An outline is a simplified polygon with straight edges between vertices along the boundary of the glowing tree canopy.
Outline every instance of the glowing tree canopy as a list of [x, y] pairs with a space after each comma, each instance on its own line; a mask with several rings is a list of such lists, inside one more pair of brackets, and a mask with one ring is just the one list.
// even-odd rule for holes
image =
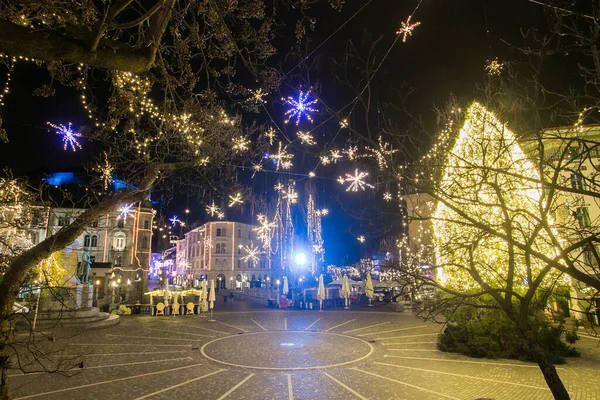
[[[458, 291], [468, 291], [506, 288], [515, 293], [521, 293], [527, 290], [527, 286], [538, 278], [546, 264], [531, 254], [529, 248], [550, 257], [557, 253], [550, 240], [553, 222], [544, 218], [542, 192], [538, 170], [522, 151], [514, 134], [491, 113], [478, 103], [473, 103], [467, 111], [464, 125], [452, 149], [448, 152], [442, 176], [435, 189], [439, 201], [433, 219], [437, 264], [441, 271], [440, 278], [445, 286]], [[556, 274], [542, 276], [542, 287], [557, 278]]]

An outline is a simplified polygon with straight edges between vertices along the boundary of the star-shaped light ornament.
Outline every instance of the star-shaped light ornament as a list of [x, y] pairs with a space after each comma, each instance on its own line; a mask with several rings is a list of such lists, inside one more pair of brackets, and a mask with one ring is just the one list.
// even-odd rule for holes
[[365, 237], [361, 235], [361, 236], [358, 237], [357, 240], [362, 243], [364, 243], [366, 241]]
[[100, 177], [103, 182], [103, 186], [104, 190], [107, 190], [109, 185], [114, 182], [113, 176], [114, 168], [110, 164], [106, 152], [104, 152], [104, 164], [98, 164], [95, 169], [100, 173]]
[[229, 207], [233, 207], [236, 205], [242, 205], [243, 203], [242, 197], [241, 193], [237, 193], [234, 195], [229, 195], [229, 200], [230, 200], [228, 205]]
[[233, 139], [233, 149], [236, 153], [243, 152], [248, 150], [250, 144], [249, 140], [245, 138], [240, 136]]
[[349, 123], [347, 118], [345, 118], [340, 121], [340, 127], [343, 128], [347, 128], [349, 127]]
[[416, 22], [412, 24], [410, 23], [412, 16], [411, 14], [407, 19], [406, 22], [401, 22], [401, 27], [396, 33], [396, 34], [401, 35], [403, 35], [402, 42], [406, 42], [406, 40], [408, 36], [412, 36], [414, 29], [422, 23], [420, 22]]
[[276, 136], [276, 132], [274, 128], [270, 127], [265, 133], [264, 135], [269, 139], [269, 145], [273, 145], [273, 143], [277, 135]]
[[283, 122], [288, 124], [290, 120], [295, 118], [296, 120], [295, 124], [298, 125], [303, 115], [312, 124], [313, 120], [310, 114], [319, 111], [311, 107], [319, 101], [317, 100], [312, 100], [310, 96], [310, 90], [305, 93], [302, 91], [300, 91], [297, 100], [290, 96], [285, 99], [281, 99], [290, 107], [285, 113], [287, 119]]
[[218, 215], [221, 211], [219, 207], [214, 204], [214, 201], [212, 201], [211, 205], [207, 206], [206, 209], [207, 214], [208, 214], [212, 217], [214, 217], [215, 215], [219, 216]]
[[354, 160], [356, 157], [357, 159], [358, 151], [358, 147], [354, 146], [350, 146], [345, 152], [349, 160]]
[[313, 145], [317, 144], [316, 143], [314, 140], [313, 136], [309, 133], [305, 133], [300, 131], [297, 134], [297, 135], [302, 144]]
[[500, 62], [497, 57], [493, 60], [487, 60], [486, 64], [484, 68], [488, 75], [491, 76], [500, 76], [504, 68], [504, 63]]
[[63, 149], [66, 150], [69, 146], [72, 151], [76, 151], [76, 148], [83, 149], [77, 140], [78, 137], [82, 137], [81, 133], [75, 132], [74, 133], [71, 122], [68, 123], [68, 126], [61, 125], [57, 125], [47, 122], [49, 126], [55, 129], [56, 134], [60, 135], [63, 142]]
[[383, 194], [383, 198], [386, 202], [390, 202], [392, 199], [392, 194], [388, 192], [386, 192]]
[[261, 241], [263, 249], [270, 251], [271, 247], [271, 242], [272, 236], [271, 232], [275, 229], [277, 225], [273, 222], [269, 222], [267, 217], [262, 214], [258, 214], [257, 218], [260, 225], [259, 227], [252, 229], [257, 232], [257, 239]]
[[350, 184], [346, 190], [347, 191], [352, 191], [356, 192], [360, 189], [364, 191], [365, 187], [374, 188], [374, 186], [370, 184], [365, 182], [364, 179], [368, 176], [368, 172], [361, 172], [357, 169], [355, 169], [355, 175], [346, 174], [346, 179], [341, 178], [337, 178], [339, 183], [341, 179], [345, 182], [349, 182]]
[[290, 169], [293, 165], [291, 159], [295, 156], [287, 152], [287, 146], [283, 146], [282, 142], [279, 142], [278, 149], [278, 153], [270, 155], [270, 158], [275, 161], [276, 165], [276, 172], [280, 169]]
[[134, 211], [133, 209], [132, 211], [133, 204], [126, 204], [128, 205], [123, 205], [120, 209], [120, 217], [124, 219], [127, 219]]
[[255, 243], [251, 243], [251, 244], [244, 247], [243, 248], [243, 249], [246, 253], [246, 255], [240, 258], [245, 262], [249, 262], [249, 261], [254, 265], [259, 259], [259, 257], [261, 253], [260, 249], [253, 244]]
[[263, 99], [268, 93], [262, 91], [262, 88], [250, 92], [253, 94], [253, 98], [254, 102], [258, 104], [262, 104], [266, 103], [266, 100]]
[[225, 217], [225, 216], [224, 212], [219, 212], [218, 214], [217, 212], [217, 217], [219, 220], [223, 220]]
[[179, 222], [180, 222], [179, 218], [175, 215], [173, 217], [168, 220], [171, 222], [172, 226], [174, 226]]
[[298, 194], [292, 186], [287, 192], [283, 192], [284, 194], [283, 198], [287, 198], [291, 205], [292, 204], [296, 204], [298, 199]]
[[277, 191], [283, 191], [284, 187], [284, 185], [280, 182], [279, 182], [274, 186], [274, 190]]

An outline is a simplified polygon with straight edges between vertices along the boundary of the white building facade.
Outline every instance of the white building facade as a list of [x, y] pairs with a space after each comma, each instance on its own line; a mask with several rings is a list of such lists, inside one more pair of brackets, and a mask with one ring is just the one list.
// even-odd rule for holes
[[277, 277], [273, 275], [270, 259], [262, 250], [262, 244], [254, 230], [257, 226], [235, 222], [216, 221], [207, 223], [186, 233], [185, 238], [178, 241], [177, 246], [177, 275], [183, 275], [189, 278], [198, 279], [214, 279], [219, 288], [225, 288], [232, 289], [246, 287], [268, 287]]

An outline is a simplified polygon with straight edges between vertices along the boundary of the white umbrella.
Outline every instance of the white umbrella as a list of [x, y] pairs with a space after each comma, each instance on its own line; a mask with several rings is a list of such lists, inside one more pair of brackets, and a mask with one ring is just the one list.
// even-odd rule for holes
[[215, 290], [215, 286], [214, 279], [211, 279], [210, 282], [210, 291], [208, 300], [209, 302], [209, 308], [212, 310], [214, 307], [214, 302], [216, 301]]
[[346, 275], [344, 275], [342, 280], [343, 280], [342, 288], [341, 289], [340, 293], [342, 298], [344, 298], [344, 304], [345, 308], [348, 308], [348, 299], [351, 295], [350, 287], [349, 284], [348, 279]]
[[164, 297], [164, 301], [165, 307], [168, 307], [169, 305], [169, 301], [170, 295], [168, 279], [167, 280], [165, 283]]
[[289, 291], [288, 280], [287, 281], [287, 276], [284, 276], [283, 279], [283, 286], [282, 293], [285, 295], [287, 295]]
[[368, 272], [366, 277], [365, 288], [365, 293], [369, 300], [369, 305], [371, 305], [373, 297], [374, 297], [374, 290], [371, 276], [370, 272]]
[[321, 311], [322, 309], [322, 305], [323, 301], [325, 298], [325, 290], [323, 277], [322, 273], [319, 277], [319, 281], [317, 294], [317, 298], [319, 301]]
[[213, 315], [214, 303], [216, 299], [215, 292], [215, 286], [214, 279], [210, 279], [210, 292], [208, 300], [209, 302], [209, 306], [211, 313], [210, 319], [208, 321], [210, 322], [214, 322]]

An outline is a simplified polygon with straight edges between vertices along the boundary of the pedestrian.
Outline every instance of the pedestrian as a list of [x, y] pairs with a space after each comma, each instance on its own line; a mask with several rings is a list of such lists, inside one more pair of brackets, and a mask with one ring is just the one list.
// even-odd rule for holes
[[225, 305], [227, 302], [227, 295], [225, 295], [223, 296], [224, 300]]
[[231, 305], [233, 305], [234, 295], [232, 291], [229, 295]]

